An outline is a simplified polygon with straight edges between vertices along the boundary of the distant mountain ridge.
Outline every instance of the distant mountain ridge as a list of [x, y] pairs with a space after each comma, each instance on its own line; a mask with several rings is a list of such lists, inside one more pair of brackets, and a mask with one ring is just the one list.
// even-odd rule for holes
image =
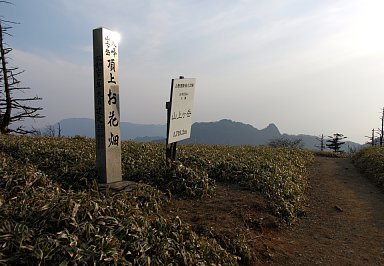
[[[272, 123], [265, 128], [260, 130], [255, 128], [251, 125], [226, 119], [215, 122], [207, 122], [193, 123], [191, 131], [191, 137], [188, 139], [183, 141], [182, 143], [195, 144], [213, 144], [237, 146], [244, 145], [250, 145], [254, 146], [267, 145], [271, 139], [286, 138], [292, 140], [301, 139], [304, 148], [312, 150], [317, 150], [320, 144], [317, 136], [306, 135], [302, 134], [298, 135], [281, 134], [276, 125]], [[361, 145], [347, 140], [346, 143], [342, 146], [342, 150], [347, 151], [361, 148]]]
[[[137, 138], [147, 138], [152, 141], [152, 140], [164, 138], [166, 134], [166, 125], [137, 124], [128, 122], [120, 122], [121, 136], [123, 140], [133, 140]], [[94, 138], [95, 136], [95, 123], [93, 119], [85, 118], [71, 118], [60, 121], [61, 133], [63, 136], [67, 136], [72, 137], [77, 135]], [[58, 122], [55, 126], [55, 128], [58, 128]]]
[[[191, 134], [190, 138], [181, 142], [187, 144], [211, 144], [237, 146], [242, 145], [251, 145], [256, 146], [263, 145], [267, 145], [270, 140], [278, 138], [301, 139], [305, 148], [313, 150], [320, 144], [316, 136], [306, 135], [301, 134], [297, 135], [282, 134], [275, 124], [271, 123], [265, 129], [257, 129], [251, 125], [226, 119], [213, 122], [197, 122], [192, 125]], [[166, 132], [166, 125], [156, 125], [138, 124], [126, 122], [121, 122], [121, 136], [123, 140], [132, 140], [142, 142], [160, 141], [165, 142]], [[79, 135], [93, 138], [95, 136], [94, 127], [94, 120], [87, 118], [71, 118], [60, 121], [61, 133], [64, 136], [74, 136]], [[362, 146], [357, 143], [347, 141], [343, 148], [346, 152], [350, 149], [358, 149]], [[57, 124], [54, 126], [57, 128]]]
[[271, 123], [266, 128], [259, 130], [251, 125], [226, 119], [215, 122], [204, 122], [194, 123], [192, 126], [190, 139], [184, 141], [184, 143], [214, 144], [237, 146], [240, 145], [265, 145], [271, 139], [282, 136], [281, 134], [276, 126]]

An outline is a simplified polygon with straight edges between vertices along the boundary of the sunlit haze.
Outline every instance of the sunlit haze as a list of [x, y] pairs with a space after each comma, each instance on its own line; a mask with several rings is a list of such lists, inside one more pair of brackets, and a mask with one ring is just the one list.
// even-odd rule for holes
[[384, 0], [217, 0], [204, 1], [198, 0], [144, 0], [140, 1], [124, 0], [27, 0], [13, 0], [14, 5], [0, 4], [0, 14], [4, 19], [19, 22], [10, 32], [13, 36], [6, 36], [6, 42], [13, 48], [11, 64], [26, 71], [20, 78], [24, 86], [32, 87], [34, 93], [43, 98], [42, 105], [46, 118], [38, 122], [40, 126], [56, 123], [65, 118], [80, 117], [93, 118], [92, 29], [104, 27], [120, 33], [121, 39], [119, 47], [120, 95], [121, 120], [136, 123], [164, 124], [166, 120], [165, 102], [169, 99], [171, 79], [183, 76], [196, 79], [193, 120], [197, 122], [204, 121], [215, 121], [225, 118], [249, 124], [260, 129], [273, 122], [282, 133], [294, 134], [329, 135], [338, 132], [359, 143], [365, 142], [372, 129], [380, 126], [380, 110], [384, 105], [384, 60], [383, 10]]

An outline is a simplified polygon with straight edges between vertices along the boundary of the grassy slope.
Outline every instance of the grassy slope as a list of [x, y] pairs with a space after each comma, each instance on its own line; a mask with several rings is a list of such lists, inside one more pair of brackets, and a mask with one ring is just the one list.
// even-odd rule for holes
[[124, 142], [122, 147], [123, 179], [141, 181], [150, 185], [141, 185], [133, 193], [117, 195], [100, 193], [95, 182], [95, 148], [94, 141], [87, 139], [58, 139], [0, 136], [0, 214], [3, 218], [0, 222], [0, 263], [48, 264], [66, 262], [72, 262], [107, 264], [112, 263], [142, 265], [149, 263], [186, 265], [197, 264], [237, 264], [238, 258], [219, 245], [214, 238], [199, 236], [179, 219], [169, 221], [159, 214], [158, 209], [166, 200], [161, 191], [187, 197], [202, 197], [214, 195], [215, 180], [241, 184], [251, 190], [261, 191], [272, 203], [276, 214], [283, 220], [289, 223], [301, 212], [306, 184], [307, 165], [313, 158], [311, 153], [301, 150], [246, 147], [184, 146], [179, 149], [179, 162], [169, 165], [165, 163], [164, 148], [162, 144], [144, 144]]

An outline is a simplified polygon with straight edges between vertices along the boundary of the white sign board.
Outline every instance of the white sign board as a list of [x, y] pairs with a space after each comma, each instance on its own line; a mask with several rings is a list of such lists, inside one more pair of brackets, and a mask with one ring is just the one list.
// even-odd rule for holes
[[171, 101], [170, 99], [171, 107], [169, 121], [169, 127], [167, 139], [168, 144], [180, 141], [185, 139], [190, 138], [191, 133], [192, 119], [192, 112], [196, 79], [194, 78], [188, 78], [184, 79], [173, 79], [171, 89]]
[[95, 125], [96, 141], [96, 166], [102, 183], [110, 183], [122, 181], [121, 168], [121, 145], [120, 128], [119, 87], [118, 64], [118, 35], [114, 32], [104, 28], [93, 29], [94, 82]]

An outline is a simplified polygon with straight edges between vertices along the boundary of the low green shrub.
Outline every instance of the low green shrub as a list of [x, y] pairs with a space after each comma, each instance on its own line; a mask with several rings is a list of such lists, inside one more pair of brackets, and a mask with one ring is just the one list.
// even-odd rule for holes
[[161, 192], [146, 185], [140, 185], [133, 192], [120, 194], [100, 193], [94, 183], [77, 190], [67, 189], [31, 164], [20, 161], [0, 151], [0, 217], [0, 263], [8, 265], [105, 265], [109, 264], [128, 265], [206, 265], [237, 265], [238, 258], [224, 250], [213, 238], [199, 237], [186, 225], [177, 218], [171, 221], [159, 215], [158, 210], [164, 198]]
[[276, 215], [280, 217], [288, 223], [290, 223], [299, 215], [303, 213], [303, 209], [307, 184], [308, 167], [314, 159], [313, 153], [302, 149], [291, 148], [254, 147], [248, 146], [236, 147], [214, 146], [203, 145], [197, 146], [184, 146], [179, 153], [179, 159], [187, 166], [192, 165], [206, 169], [209, 177], [218, 181], [239, 184], [248, 189], [261, 192], [265, 195], [272, 201]]
[[38, 264], [47, 265], [64, 263], [71, 264], [119, 264], [134, 265], [163, 264], [186, 265], [237, 265], [240, 256], [243, 263], [251, 258], [242, 238], [227, 239], [213, 235], [199, 236], [179, 219], [167, 220], [159, 214], [158, 210], [165, 200], [164, 194], [170, 193], [181, 197], [198, 198], [214, 195], [215, 181], [239, 184], [248, 189], [262, 192], [271, 202], [277, 216], [290, 223], [302, 213], [307, 183], [308, 165], [313, 161], [313, 153], [300, 149], [260, 147], [235, 147], [200, 145], [178, 145], [178, 162], [165, 162], [165, 144], [122, 142], [122, 161], [123, 179], [140, 182], [138, 188], [131, 193], [116, 194], [98, 192], [95, 164], [95, 140], [83, 138], [47, 138], [0, 136], [0, 218], [0, 264]]
[[370, 147], [362, 149], [353, 155], [352, 160], [355, 166], [363, 173], [369, 178], [375, 182], [379, 187], [384, 187], [384, 147]]

